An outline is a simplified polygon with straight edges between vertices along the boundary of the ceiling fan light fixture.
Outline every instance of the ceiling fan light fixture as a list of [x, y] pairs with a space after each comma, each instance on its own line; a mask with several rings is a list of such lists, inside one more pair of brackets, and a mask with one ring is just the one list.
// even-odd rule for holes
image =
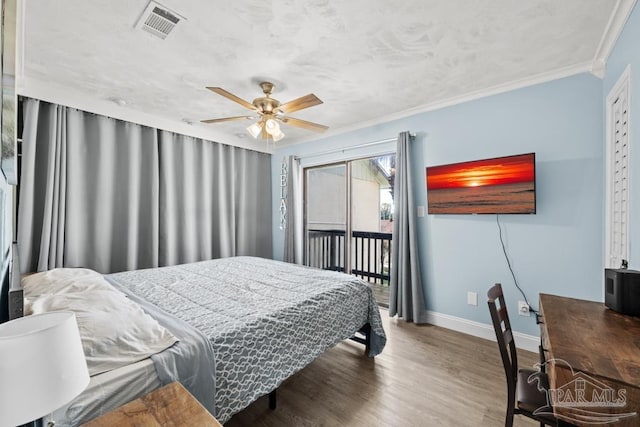
[[269, 141], [279, 141], [285, 137], [279, 122], [296, 127], [319, 132], [325, 131], [329, 127], [323, 125], [291, 117], [287, 114], [318, 105], [323, 103], [318, 97], [311, 93], [282, 104], [276, 99], [271, 97], [274, 86], [271, 82], [261, 82], [260, 86], [265, 96], [254, 99], [251, 103], [219, 87], [206, 87], [211, 91], [232, 101], [252, 111], [253, 116], [237, 116], [200, 120], [208, 124], [258, 118], [258, 121], [247, 127], [247, 132], [257, 139], [261, 138]]
[[285, 135], [279, 128], [277, 133], [272, 133], [271, 135], [274, 142], [276, 142], [284, 138]]
[[279, 124], [273, 119], [267, 119], [265, 123], [265, 128], [266, 132], [275, 137], [276, 134], [282, 133]]
[[262, 131], [262, 125], [261, 121], [259, 121], [251, 125], [246, 128], [249, 133], [255, 138], [258, 138]]

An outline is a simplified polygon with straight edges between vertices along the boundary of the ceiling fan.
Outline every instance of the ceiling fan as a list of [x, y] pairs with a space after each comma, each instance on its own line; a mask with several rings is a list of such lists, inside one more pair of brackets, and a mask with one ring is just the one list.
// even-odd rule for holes
[[247, 119], [258, 119], [258, 121], [248, 127], [247, 131], [256, 139], [259, 135], [264, 139], [270, 138], [277, 142], [285, 136], [280, 127], [279, 122], [317, 132], [323, 132], [329, 128], [327, 126], [291, 117], [286, 114], [322, 104], [321, 100], [313, 94], [306, 95], [283, 104], [270, 96], [275, 86], [270, 82], [260, 82], [260, 86], [265, 96], [254, 99], [251, 103], [219, 87], [206, 87], [210, 90], [235, 102], [257, 113], [259, 116], [238, 116], [204, 120], [200, 121], [206, 124]]

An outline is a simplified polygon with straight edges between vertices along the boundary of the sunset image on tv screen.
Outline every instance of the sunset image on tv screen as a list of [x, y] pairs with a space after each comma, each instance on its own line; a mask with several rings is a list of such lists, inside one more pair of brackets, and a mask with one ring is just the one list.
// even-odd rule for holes
[[535, 213], [535, 153], [430, 167], [426, 168], [428, 208], [428, 214], [466, 214], [513, 213], [530, 214]]

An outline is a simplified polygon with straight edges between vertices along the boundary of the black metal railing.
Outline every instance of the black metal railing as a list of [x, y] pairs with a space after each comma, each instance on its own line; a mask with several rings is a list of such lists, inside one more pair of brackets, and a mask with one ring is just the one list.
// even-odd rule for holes
[[[362, 278], [374, 283], [388, 284], [390, 278], [391, 260], [391, 249], [392, 233], [352, 231], [352, 259], [351, 273]], [[319, 230], [313, 229], [308, 231], [307, 252], [307, 265], [324, 269], [344, 272], [345, 230]]]
[[355, 251], [353, 259], [353, 263], [351, 273], [374, 283], [388, 284], [390, 277], [391, 257], [391, 249], [392, 233], [368, 232], [352, 231], [352, 239]]
[[307, 257], [307, 265], [323, 269], [344, 272], [344, 244], [345, 230], [308, 230]]

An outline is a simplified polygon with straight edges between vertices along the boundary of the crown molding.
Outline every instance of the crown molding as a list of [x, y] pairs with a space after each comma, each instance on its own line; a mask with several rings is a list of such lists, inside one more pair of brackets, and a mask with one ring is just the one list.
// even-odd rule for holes
[[590, 72], [601, 79], [604, 78], [606, 67], [606, 62], [614, 47], [624, 27], [636, 4], [636, 0], [617, 0], [612, 13], [606, 27], [595, 54]]
[[437, 110], [483, 98], [563, 78], [583, 73], [587, 73], [592, 71], [593, 63], [589, 61], [538, 74], [480, 90], [471, 92], [458, 96], [415, 107], [362, 122], [355, 125], [347, 126], [329, 130], [319, 138], [311, 136], [293, 141], [288, 145], [295, 145], [327, 138], [389, 122], [418, 114]]

